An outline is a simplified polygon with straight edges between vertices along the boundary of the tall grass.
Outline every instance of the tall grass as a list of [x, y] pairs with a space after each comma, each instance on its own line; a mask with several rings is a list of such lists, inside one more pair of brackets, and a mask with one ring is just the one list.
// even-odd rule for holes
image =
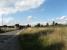
[[22, 49], [20, 50], [67, 50], [66, 46], [67, 48], [67, 27], [53, 27], [47, 28], [49, 27], [45, 28], [28, 28], [20, 33], [19, 38], [20, 40], [19, 41]]

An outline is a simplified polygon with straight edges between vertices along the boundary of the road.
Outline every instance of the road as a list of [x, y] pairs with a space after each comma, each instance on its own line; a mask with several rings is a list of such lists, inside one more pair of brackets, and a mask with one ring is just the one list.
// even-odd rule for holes
[[0, 42], [1, 42], [5, 41], [10, 40], [15, 37], [16, 37], [18, 31], [19, 33], [19, 30], [18, 30], [16, 31], [8, 32], [4, 33], [0, 33]]
[[16, 35], [17, 32], [19, 32], [19, 30], [15, 31], [3, 33], [0, 33], [0, 35]]
[[16, 31], [15, 31], [4, 33], [0, 33], [0, 50], [19, 50], [20, 45], [19, 47], [19, 45], [17, 33], [20, 31], [18, 30]]

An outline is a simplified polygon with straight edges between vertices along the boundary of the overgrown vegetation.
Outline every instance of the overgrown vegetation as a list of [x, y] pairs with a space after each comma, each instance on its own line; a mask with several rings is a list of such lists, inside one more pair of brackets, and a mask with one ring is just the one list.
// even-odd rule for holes
[[66, 46], [67, 48], [67, 38], [66, 40], [67, 36], [67, 27], [51, 27], [47, 28], [49, 27], [44, 28], [38, 27], [40, 28], [36, 27], [38, 28], [28, 28], [21, 32], [19, 36], [19, 41], [21, 46], [21, 50], [67, 50]]

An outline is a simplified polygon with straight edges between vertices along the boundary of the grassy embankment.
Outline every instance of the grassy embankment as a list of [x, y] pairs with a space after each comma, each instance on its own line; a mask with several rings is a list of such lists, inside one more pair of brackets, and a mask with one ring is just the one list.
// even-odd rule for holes
[[19, 39], [21, 39], [19, 41], [22, 49], [20, 50], [67, 50], [66, 46], [67, 48], [67, 27], [52, 27], [50, 28], [28, 28], [20, 33]]
[[14, 31], [17, 29], [13, 28], [2, 28], [1, 30], [0, 28], [0, 33], [4, 33]]

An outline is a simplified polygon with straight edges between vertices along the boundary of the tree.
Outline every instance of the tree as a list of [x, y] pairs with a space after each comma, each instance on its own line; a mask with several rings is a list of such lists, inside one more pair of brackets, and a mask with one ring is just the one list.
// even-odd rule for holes
[[35, 27], [40, 27], [41, 25], [39, 22], [36, 26], [35, 24]]
[[55, 23], [55, 26], [60, 25], [57, 23]]
[[30, 27], [32, 26], [28, 24], [26, 27]]
[[15, 24], [16, 28], [17, 27], [21, 26], [19, 24]]
[[41, 24], [40, 28], [41, 27], [43, 27], [45, 26]]
[[7, 25], [3, 25], [3, 27], [7, 27]]
[[55, 26], [55, 21], [53, 21], [52, 26]]
[[49, 26], [49, 23], [46, 23], [46, 26]]

